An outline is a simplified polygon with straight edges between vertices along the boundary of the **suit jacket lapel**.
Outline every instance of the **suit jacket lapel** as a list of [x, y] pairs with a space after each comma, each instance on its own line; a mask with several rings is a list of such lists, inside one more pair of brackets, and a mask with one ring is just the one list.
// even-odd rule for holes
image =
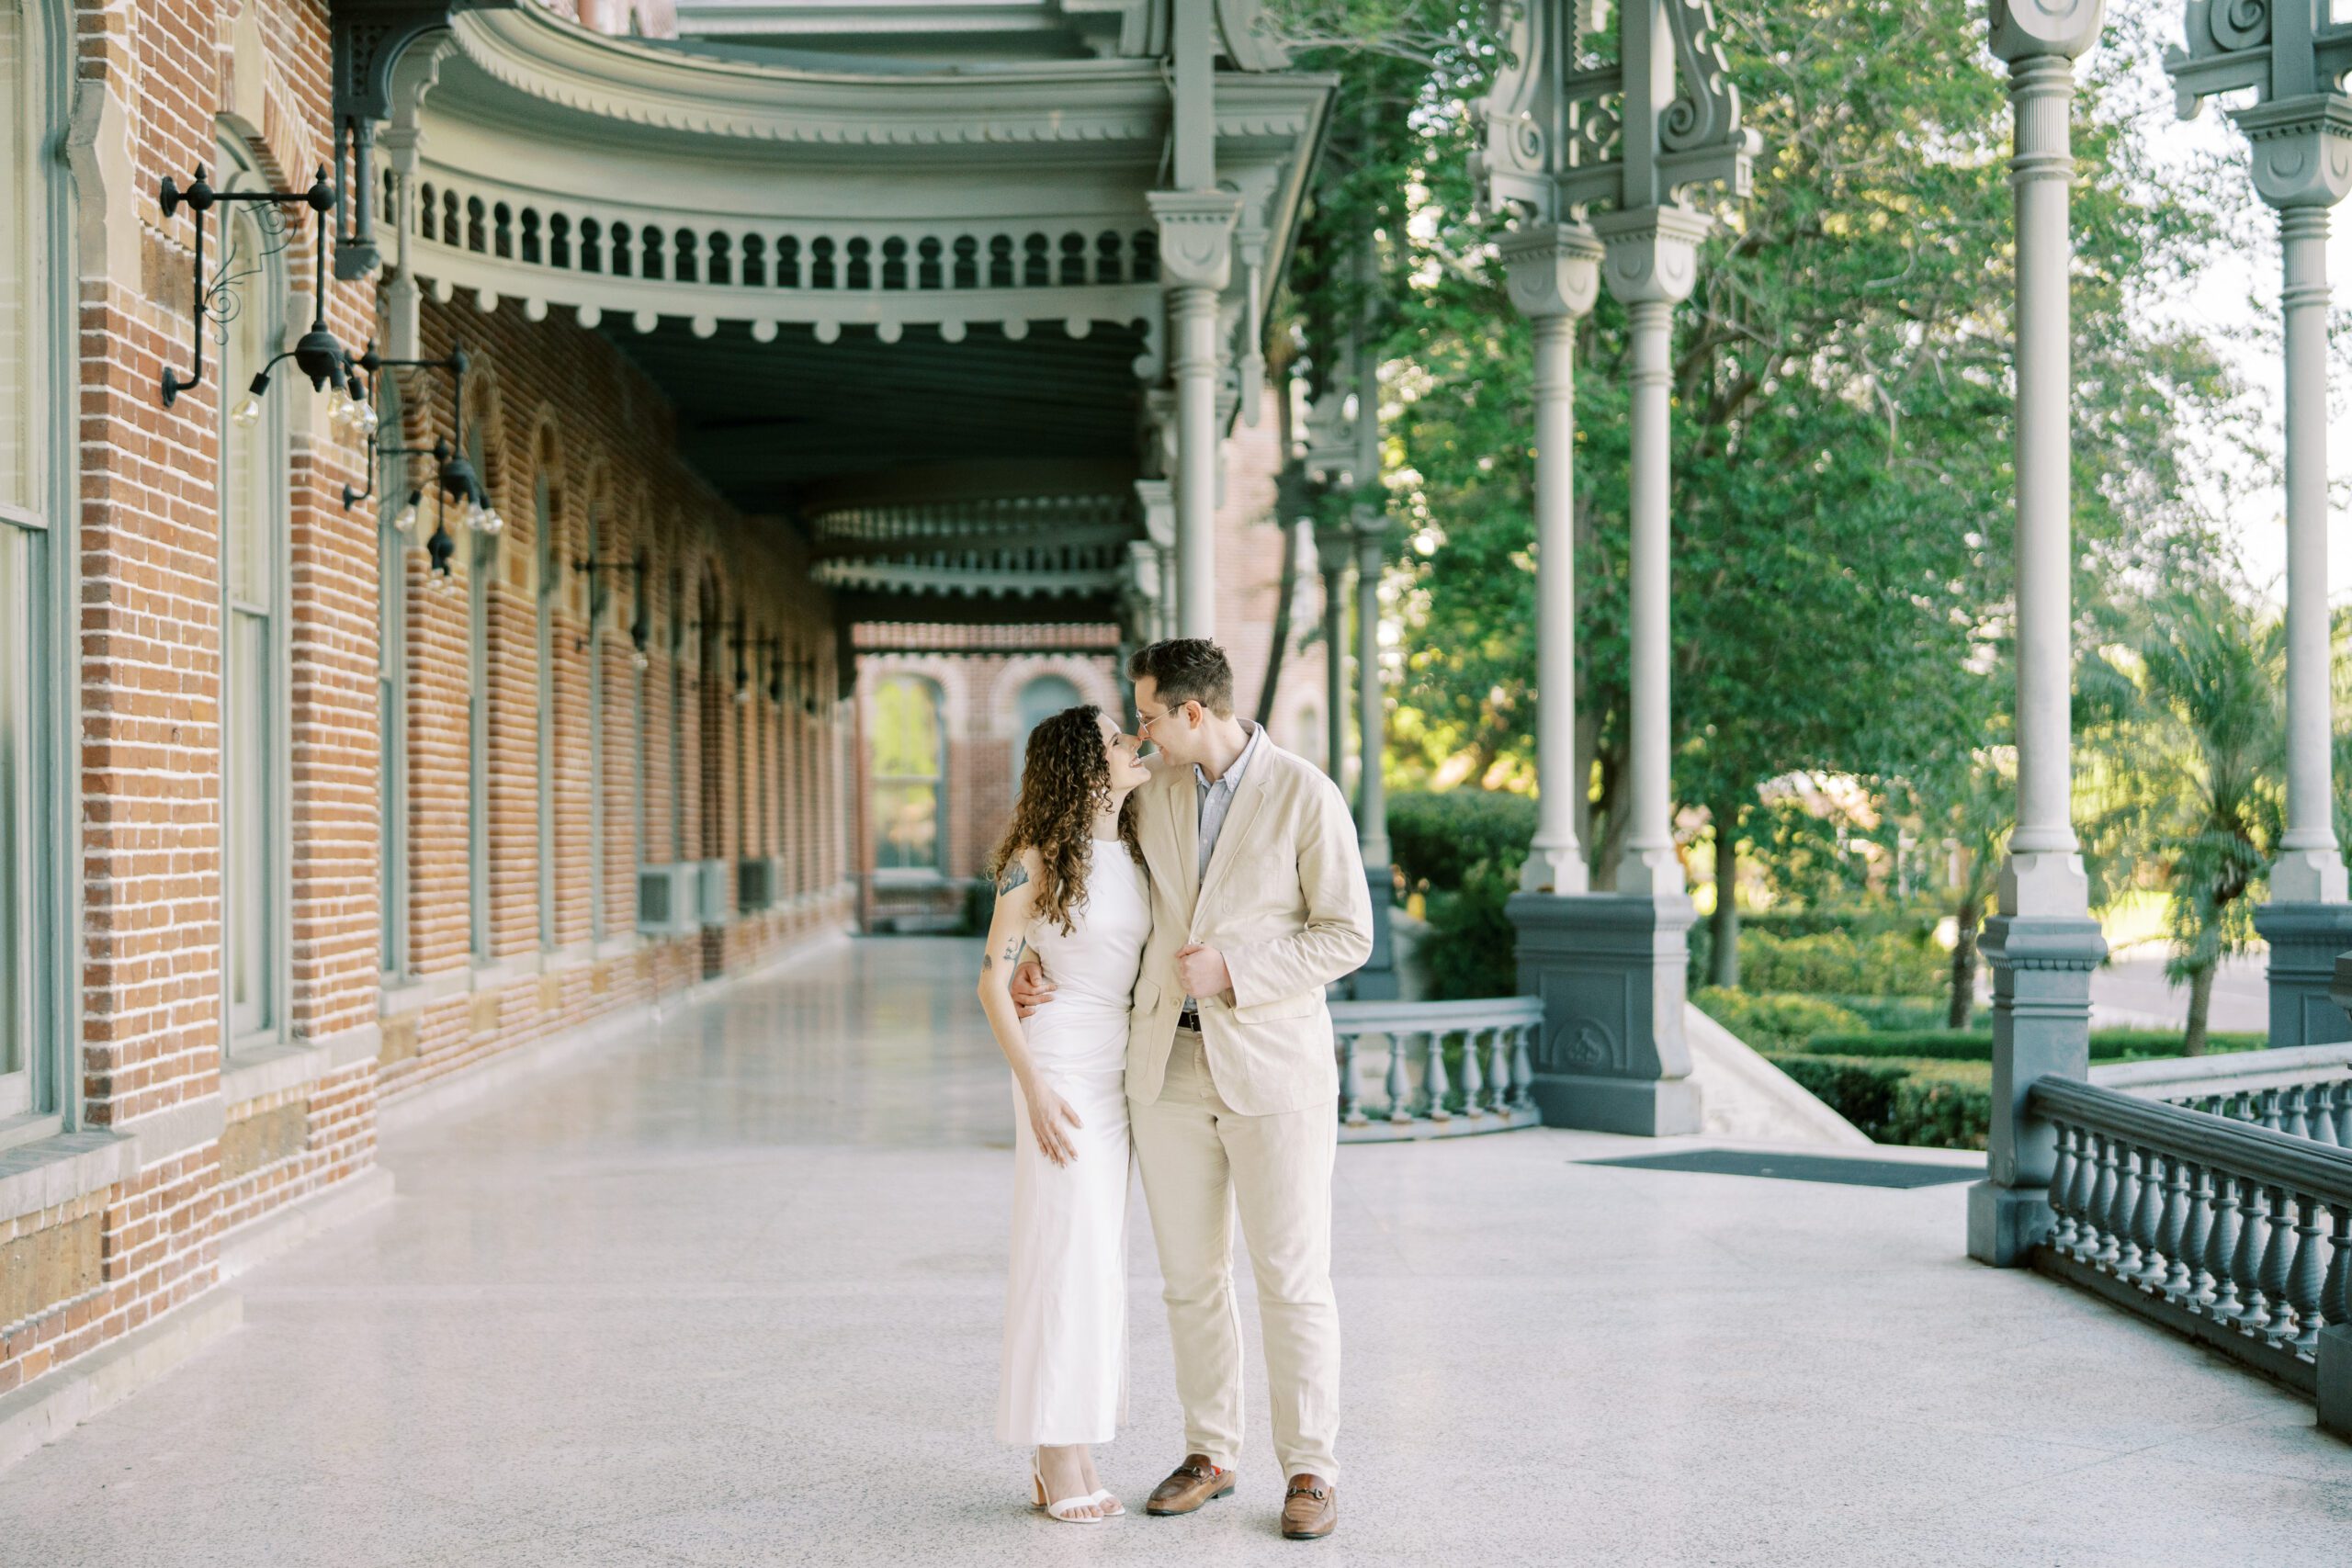
[[1190, 766], [1180, 768], [1163, 789], [1164, 807], [1161, 812], [1173, 861], [1170, 885], [1182, 890], [1181, 906], [1190, 912], [1197, 900], [1199, 878], [1197, 793]]
[[1272, 741], [1267, 739], [1238, 784], [1195, 902], [1196, 908], [1219, 888], [1240, 852], [1266, 797]]

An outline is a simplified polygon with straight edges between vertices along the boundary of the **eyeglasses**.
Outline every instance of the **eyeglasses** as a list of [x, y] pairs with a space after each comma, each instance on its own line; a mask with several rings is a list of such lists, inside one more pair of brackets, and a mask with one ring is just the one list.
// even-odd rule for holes
[[1139, 739], [1148, 738], [1151, 727], [1181, 713], [1186, 705], [1181, 703], [1177, 707], [1155, 716], [1146, 716], [1138, 709], [1136, 715], [1136, 733]]

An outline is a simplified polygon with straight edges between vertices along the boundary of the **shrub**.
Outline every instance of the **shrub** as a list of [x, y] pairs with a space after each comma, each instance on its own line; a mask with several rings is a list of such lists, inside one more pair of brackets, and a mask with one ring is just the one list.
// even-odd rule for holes
[[1508, 871], [1488, 860], [1469, 864], [1460, 887], [1430, 893], [1426, 909], [1430, 931], [1418, 948], [1426, 971], [1430, 999], [1469, 998], [1510, 996], [1518, 993], [1516, 931], [1506, 913], [1505, 903], [1517, 889], [1516, 863]]
[[1871, 1031], [1911, 1032], [1942, 1029], [1948, 1014], [1948, 998], [1944, 996], [1894, 997], [1836, 995], [1823, 998], [1860, 1017], [1864, 1027]]
[[1837, 931], [1784, 938], [1762, 931], [1743, 934], [1741, 945], [1741, 978], [1744, 989], [1817, 994], [1916, 998], [1934, 994], [1944, 982], [1949, 959], [1925, 936], [1888, 930], [1862, 937]]
[[1928, 1059], [1885, 1060], [1820, 1055], [1775, 1056], [1776, 1065], [1876, 1142], [1917, 1146], [1981, 1150], [1986, 1146], [1991, 1109], [1990, 1066]]
[[[1993, 1052], [1992, 1034], [1987, 1031], [1915, 1030], [1889, 1032], [1821, 1032], [1805, 1043], [1803, 1049], [1812, 1054], [1845, 1057], [1910, 1058], [1952, 1062], [1991, 1062]], [[2183, 1036], [2173, 1031], [2113, 1029], [2091, 1032], [2090, 1056], [2093, 1061], [2120, 1061], [2179, 1055]], [[2263, 1035], [2250, 1033], [2211, 1035], [2208, 1049], [2219, 1051], [2256, 1049], [2267, 1043]]]
[[1853, 1032], [1864, 1024], [1856, 1014], [1823, 998], [1787, 993], [1758, 994], [1720, 987], [1704, 987], [1693, 992], [1690, 998], [1699, 1008], [1748, 1044], [1763, 1051], [1798, 1051], [1818, 1034]]
[[1402, 873], [1408, 889], [1451, 892], [1465, 889], [1472, 866], [1485, 862], [1504, 871], [1514, 890], [1517, 872], [1529, 852], [1536, 824], [1536, 805], [1533, 798], [1503, 791], [1464, 788], [1434, 792], [1400, 792], [1388, 796], [1388, 823], [1393, 864]]

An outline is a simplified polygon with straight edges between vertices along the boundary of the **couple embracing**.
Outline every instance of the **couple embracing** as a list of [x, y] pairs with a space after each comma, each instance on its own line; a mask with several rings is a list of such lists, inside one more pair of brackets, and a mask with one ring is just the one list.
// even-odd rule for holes
[[1137, 721], [1134, 736], [1091, 705], [1066, 709], [1033, 731], [1013, 822], [997, 858], [998, 898], [978, 985], [984, 1011], [1012, 1070], [1016, 1131], [1012, 1247], [997, 1423], [1000, 1440], [1033, 1449], [1034, 1505], [1058, 1521], [1096, 1524], [1125, 1512], [1096, 1475], [1090, 1447], [1112, 1439], [1126, 1406], [1125, 1224], [1130, 1150], [1140, 1170], [1161, 1264], [1188, 1452], [1146, 1504], [1150, 1515], [1185, 1515], [1233, 1491], [1243, 1423], [1240, 1321], [1231, 1269], [1236, 1211], [1257, 1283], [1287, 1538], [1314, 1540], [1335, 1529], [1340, 1336], [1329, 1263], [1338, 1083], [1325, 987], [1361, 965], [1373, 946], [1369, 893], [1350, 812], [1332, 782], [1234, 713], [1231, 667], [1214, 642], [1181, 638], [1144, 647], [1129, 662]]

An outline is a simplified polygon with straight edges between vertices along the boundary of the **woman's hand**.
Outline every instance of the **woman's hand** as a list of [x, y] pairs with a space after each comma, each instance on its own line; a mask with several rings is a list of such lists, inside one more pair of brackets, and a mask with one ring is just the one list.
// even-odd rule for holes
[[1068, 1131], [1083, 1126], [1075, 1110], [1041, 1079], [1030, 1084], [1026, 1095], [1031, 1129], [1043, 1153], [1057, 1166], [1067, 1166], [1077, 1155]]

